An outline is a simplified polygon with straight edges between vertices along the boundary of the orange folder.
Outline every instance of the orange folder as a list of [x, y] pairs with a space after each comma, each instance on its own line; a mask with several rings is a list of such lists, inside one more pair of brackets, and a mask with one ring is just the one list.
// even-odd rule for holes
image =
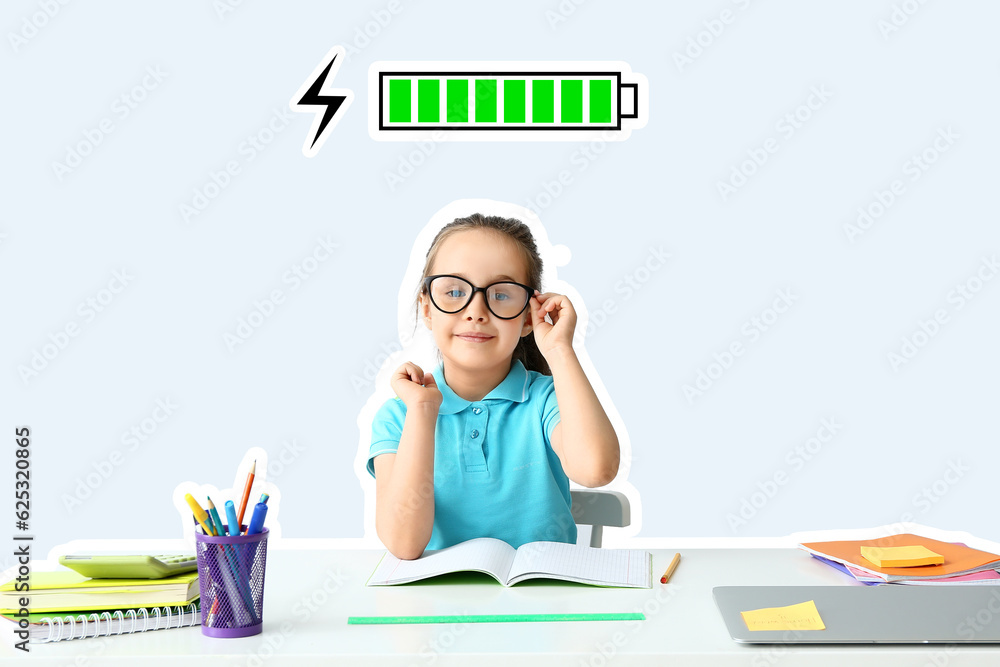
[[[801, 543], [802, 548], [819, 556], [861, 569], [887, 581], [896, 581], [912, 579], [948, 577], [1000, 567], [1000, 555], [982, 551], [958, 544], [948, 543], [917, 535], [907, 533], [866, 540]], [[884, 547], [913, 546], [922, 545], [945, 558], [943, 564], [911, 567], [877, 567], [861, 557], [860, 546]]]

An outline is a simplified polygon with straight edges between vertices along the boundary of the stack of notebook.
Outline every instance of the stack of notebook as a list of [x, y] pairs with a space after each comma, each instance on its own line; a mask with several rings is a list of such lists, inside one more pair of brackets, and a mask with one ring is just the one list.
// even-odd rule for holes
[[0, 586], [0, 615], [17, 624], [24, 618], [20, 600], [26, 596], [30, 602], [27, 618], [31, 641], [43, 642], [180, 627], [200, 624], [198, 572], [192, 571], [161, 579], [92, 579], [68, 570], [53, 572], [33, 572], [30, 576], [29, 591], [18, 591], [15, 579]]
[[798, 546], [820, 560], [852, 576], [859, 581], [869, 584], [892, 583], [919, 585], [1000, 585], [1000, 555], [974, 549], [962, 544], [949, 543], [907, 533], [866, 540], [803, 543]]

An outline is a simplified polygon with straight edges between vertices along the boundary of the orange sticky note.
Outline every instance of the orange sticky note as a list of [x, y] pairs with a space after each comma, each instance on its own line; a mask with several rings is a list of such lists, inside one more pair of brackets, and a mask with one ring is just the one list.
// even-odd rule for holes
[[821, 618], [813, 600], [784, 607], [765, 608], [741, 612], [744, 621], [750, 631], [820, 630], [825, 630], [825, 625]]
[[911, 567], [931, 565], [939, 565], [944, 563], [944, 556], [933, 551], [922, 545], [908, 546], [882, 547], [864, 546], [860, 547], [861, 556], [878, 567]]

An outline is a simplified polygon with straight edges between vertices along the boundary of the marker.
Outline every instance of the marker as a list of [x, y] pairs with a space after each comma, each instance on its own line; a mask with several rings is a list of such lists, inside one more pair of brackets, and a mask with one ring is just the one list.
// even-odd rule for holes
[[238, 518], [236, 514], [236, 510], [233, 501], [226, 501], [225, 506], [227, 516], [229, 535], [232, 536], [239, 536], [241, 526]]
[[215, 535], [223, 535], [223, 524], [216, 507], [210, 497], [207, 497], [207, 502], [208, 512], [213, 522], [216, 529]]
[[207, 523], [208, 516], [204, 509], [201, 507], [191, 494], [186, 494], [185, 499], [194, 514], [195, 517], [201, 526], [206, 536], [212, 536], [213, 532], [209, 527]]
[[267, 512], [268, 507], [265, 503], [261, 502], [256, 504], [247, 532], [247, 535], [257, 534], [261, 532]]
[[664, 584], [668, 583], [670, 577], [671, 577], [680, 561], [680, 554], [676, 553], [670, 564], [660, 580], [660, 584]]
[[266, 493], [262, 493], [259, 503], [264, 503], [266, 504], [269, 498], [269, 494]]

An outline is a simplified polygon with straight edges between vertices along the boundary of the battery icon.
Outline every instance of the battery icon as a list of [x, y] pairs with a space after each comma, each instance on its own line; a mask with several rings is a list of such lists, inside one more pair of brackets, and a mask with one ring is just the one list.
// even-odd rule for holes
[[600, 137], [606, 140], [621, 140], [627, 138], [631, 130], [644, 126], [648, 107], [646, 78], [633, 74], [625, 63], [562, 62], [558, 63], [392, 63], [378, 62], [369, 69], [369, 131], [376, 140], [535, 140], [576, 140]]

